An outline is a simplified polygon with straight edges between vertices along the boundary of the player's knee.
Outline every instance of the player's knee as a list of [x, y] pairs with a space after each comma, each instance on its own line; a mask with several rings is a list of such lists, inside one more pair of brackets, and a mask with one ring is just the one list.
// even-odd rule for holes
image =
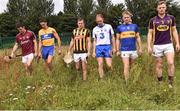
[[101, 68], [103, 67], [103, 63], [98, 63], [98, 67]]
[[168, 66], [174, 66], [174, 62], [172, 61], [168, 61]]

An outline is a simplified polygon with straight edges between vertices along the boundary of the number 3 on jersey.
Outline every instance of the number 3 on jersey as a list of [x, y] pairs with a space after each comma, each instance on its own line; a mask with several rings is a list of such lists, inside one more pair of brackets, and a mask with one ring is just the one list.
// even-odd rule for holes
[[100, 33], [100, 39], [104, 39], [105, 37], [104, 33]]

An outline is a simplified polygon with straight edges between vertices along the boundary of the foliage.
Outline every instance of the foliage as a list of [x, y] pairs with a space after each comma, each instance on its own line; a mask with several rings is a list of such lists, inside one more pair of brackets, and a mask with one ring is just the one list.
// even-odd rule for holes
[[[98, 79], [97, 66], [97, 61], [93, 58], [90, 57], [88, 61], [88, 81], [82, 81], [82, 74], [80, 71], [76, 71], [73, 64], [68, 69], [64, 64], [61, 58], [65, 55], [66, 49], [67, 48], [63, 47], [63, 55], [60, 57], [56, 54], [53, 63], [54, 69], [52, 74], [48, 75], [44, 69], [44, 64], [42, 60], [38, 63], [35, 60], [33, 63], [33, 69], [34, 67], [33, 75], [30, 77], [25, 76], [25, 72], [20, 58], [13, 60], [9, 65], [0, 63], [0, 110], [46, 110], [58, 109], [65, 110], [130, 110], [178, 110], [180, 107], [180, 74], [180, 67], [179, 56], [176, 57], [176, 72], [174, 88], [169, 90], [167, 80], [167, 68], [166, 63], [163, 68], [164, 79], [162, 84], [158, 84], [156, 80], [154, 62], [152, 57], [148, 56], [146, 51], [136, 62], [131, 68], [130, 75], [130, 79], [128, 84], [125, 84], [123, 76], [123, 68], [122, 63], [119, 57], [113, 57], [113, 71], [108, 71], [105, 66], [105, 77], [102, 81]], [[9, 53], [9, 50], [1, 50], [0, 55], [5, 55]]]

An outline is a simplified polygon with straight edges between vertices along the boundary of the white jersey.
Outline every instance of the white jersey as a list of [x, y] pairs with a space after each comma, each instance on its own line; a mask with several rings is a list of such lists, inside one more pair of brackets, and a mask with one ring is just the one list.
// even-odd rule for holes
[[109, 24], [104, 24], [104, 26], [100, 27], [101, 26], [96, 26], [93, 30], [93, 38], [96, 38], [96, 45], [110, 45], [111, 43], [112, 35], [113, 37], [114, 33], [112, 26]]

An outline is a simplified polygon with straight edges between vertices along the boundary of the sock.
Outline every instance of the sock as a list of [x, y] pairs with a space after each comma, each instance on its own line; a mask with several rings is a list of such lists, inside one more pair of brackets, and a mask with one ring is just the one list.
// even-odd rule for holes
[[162, 75], [161, 77], [157, 77], [157, 78], [159, 82], [163, 80], [163, 79]]
[[172, 86], [173, 82], [174, 77], [172, 76], [168, 76], [169, 84], [171, 84]]

